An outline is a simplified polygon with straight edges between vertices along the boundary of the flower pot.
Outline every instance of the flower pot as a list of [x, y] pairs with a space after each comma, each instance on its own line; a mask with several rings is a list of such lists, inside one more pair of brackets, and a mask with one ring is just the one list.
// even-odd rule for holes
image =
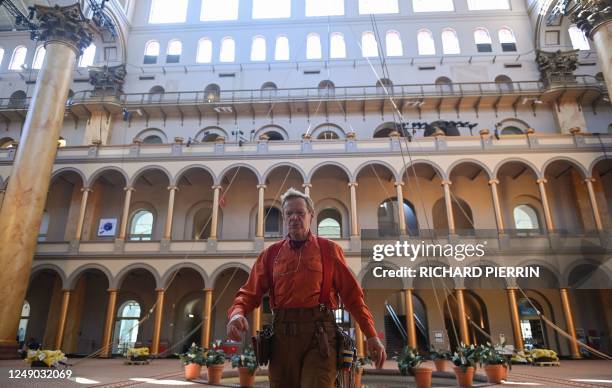
[[472, 383], [475, 369], [474, 367], [468, 367], [465, 372], [459, 367], [454, 367], [454, 371], [456, 376], [458, 385], [461, 387], [468, 387], [466, 388], [472, 387]]
[[202, 366], [194, 363], [189, 364], [184, 366], [185, 374], [185, 379], [188, 380], [194, 380], [200, 378]]
[[220, 384], [223, 373], [224, 365], [222, 364], [217, 364], [213, 365], [207, 366], [208, 379], [208, 383], [213, 384]]
[[414, 375], [415, 379], [416, 387], [419, 388], [430, 388], [432, 383], [432, 370], [428, 368], [419, 367], [417, 368], [413, 368], [412, 371]]
[[488, 382], [497, 384], [501, 383], [501, 382], [504, 377], [504, 366], [500, 364], [501, 365], [486, 365], [484, 366], [485, 374], [486, 372]]
[[436, 366], [436, 371], [441, 372], [445, 372], [447, 369], [447, 360], [441, 359], [436, 359], [438, 360], [434, 360], [435, 368]]
[[361, 382], [364, 369], [362, 368], [358, 368], [355, 370], [354, 385], [357, 388], [361, 388]]
[[239, 374], [239, 378], [240, 386], [243, 387], [250, 387], [254, 386], [255, 376], [256, 372], [255, 370], [252, 374], [247, 367], [240, 367], [238, 368]]

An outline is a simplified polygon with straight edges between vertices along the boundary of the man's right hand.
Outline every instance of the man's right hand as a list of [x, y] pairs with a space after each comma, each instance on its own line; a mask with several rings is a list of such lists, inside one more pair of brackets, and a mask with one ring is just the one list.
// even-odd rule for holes
[[234, 314], [227, 325], [227, 335], [229, 339], [237, 342], [241, 341], [241, 333], [249, 330], [249, 325], [247, 319], [241, 314]]

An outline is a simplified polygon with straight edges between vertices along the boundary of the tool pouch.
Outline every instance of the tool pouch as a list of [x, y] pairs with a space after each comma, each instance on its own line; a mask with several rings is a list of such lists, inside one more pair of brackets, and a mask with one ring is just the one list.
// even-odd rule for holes
[[337, 327], [336, 332], [337, 356], [337, 365], [339, 369], [347, 370], [352, 368], [356, 359], [356, 348], [354, 340], [350, 336], [349, 334], [344, 331], [339, 327]]
[[258, 365], [262, 366], [266, 366], [269, 362], [271, 357], [272, 349], [272, 343], [274, 334], [272, 326], [266, 325], [261, 331], [257, 331], [257, 336], [252, 338], [253, 347]]

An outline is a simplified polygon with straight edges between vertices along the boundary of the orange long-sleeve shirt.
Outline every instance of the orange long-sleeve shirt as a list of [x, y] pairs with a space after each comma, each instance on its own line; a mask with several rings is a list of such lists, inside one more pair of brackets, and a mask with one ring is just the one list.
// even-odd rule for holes
[[[321, 252], [316, 237], [310, 233], [308, 239], [301, 248], [292, 249], [286, 238], [274, 262], [273, 278], [274, 282], [274, 308], [306, 308], [318, 306], [323, 277]], [[331, 242], [333, 269], [333, 282], [330, 300], [331, 308], [338, 308], [337, 294], [339, 294], [344, 306], [354, 317], [367, 338], [377, 336], [372, 316], [364, 301], [364, 295], [361, 287], [347, 266], [342, 249], [335, 243]], [[228, 319], [238, 313], [246, 315], [260, 305], [263, 295], [270, 289], [269, 280], [266, 270], [266, 259], [268, 248], [260, 253], [247, 281], [238, 291], [233, 304], [228, 311]]]

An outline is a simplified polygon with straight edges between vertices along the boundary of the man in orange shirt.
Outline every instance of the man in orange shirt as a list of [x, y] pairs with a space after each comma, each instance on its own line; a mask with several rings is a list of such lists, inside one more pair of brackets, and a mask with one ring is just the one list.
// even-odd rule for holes
[[[241, 332], [248, 331], [248, 320], [244, 317], [261, 304], [263, 295], [269, 291], [271, 308], [274, 314], [274, 334], [269, 369], [270, 387], [275, 388], [289, 388], [334, 387], [337, 370], [336, 361], [336, 327], [332, 310], [338, 307], [338, 294], [347, 310], [353, 315], [367, 339], [367, 348], [377, 367], [381, 369], [386, 357], [384, 346], [377, 336], [372, 316], [364, 301], [364, 297], [361, 287], [347, 266], [342, 249], [336, 244], [325, 239], [320, 240], [311, 233], [310, 226], [315, 213], [311, 197], [291, 188], [282, 197], [283, 218], [288, 230], [288, 237], [264, 250], [259, 256], [247, 281], [238, 292], [228, 314], [227, 334], [230, 339], [240, 341]], [[323, 254], [328, 255], [333, 267], [324, 269], [331, 272], [331, 295], [321, 295], [324, 281], [323, 270], [324, 263]], [[266, 259], [271, 251], [274, 255], [271, 262]], [[328, 250], [322, 253], [321, 248]]]

